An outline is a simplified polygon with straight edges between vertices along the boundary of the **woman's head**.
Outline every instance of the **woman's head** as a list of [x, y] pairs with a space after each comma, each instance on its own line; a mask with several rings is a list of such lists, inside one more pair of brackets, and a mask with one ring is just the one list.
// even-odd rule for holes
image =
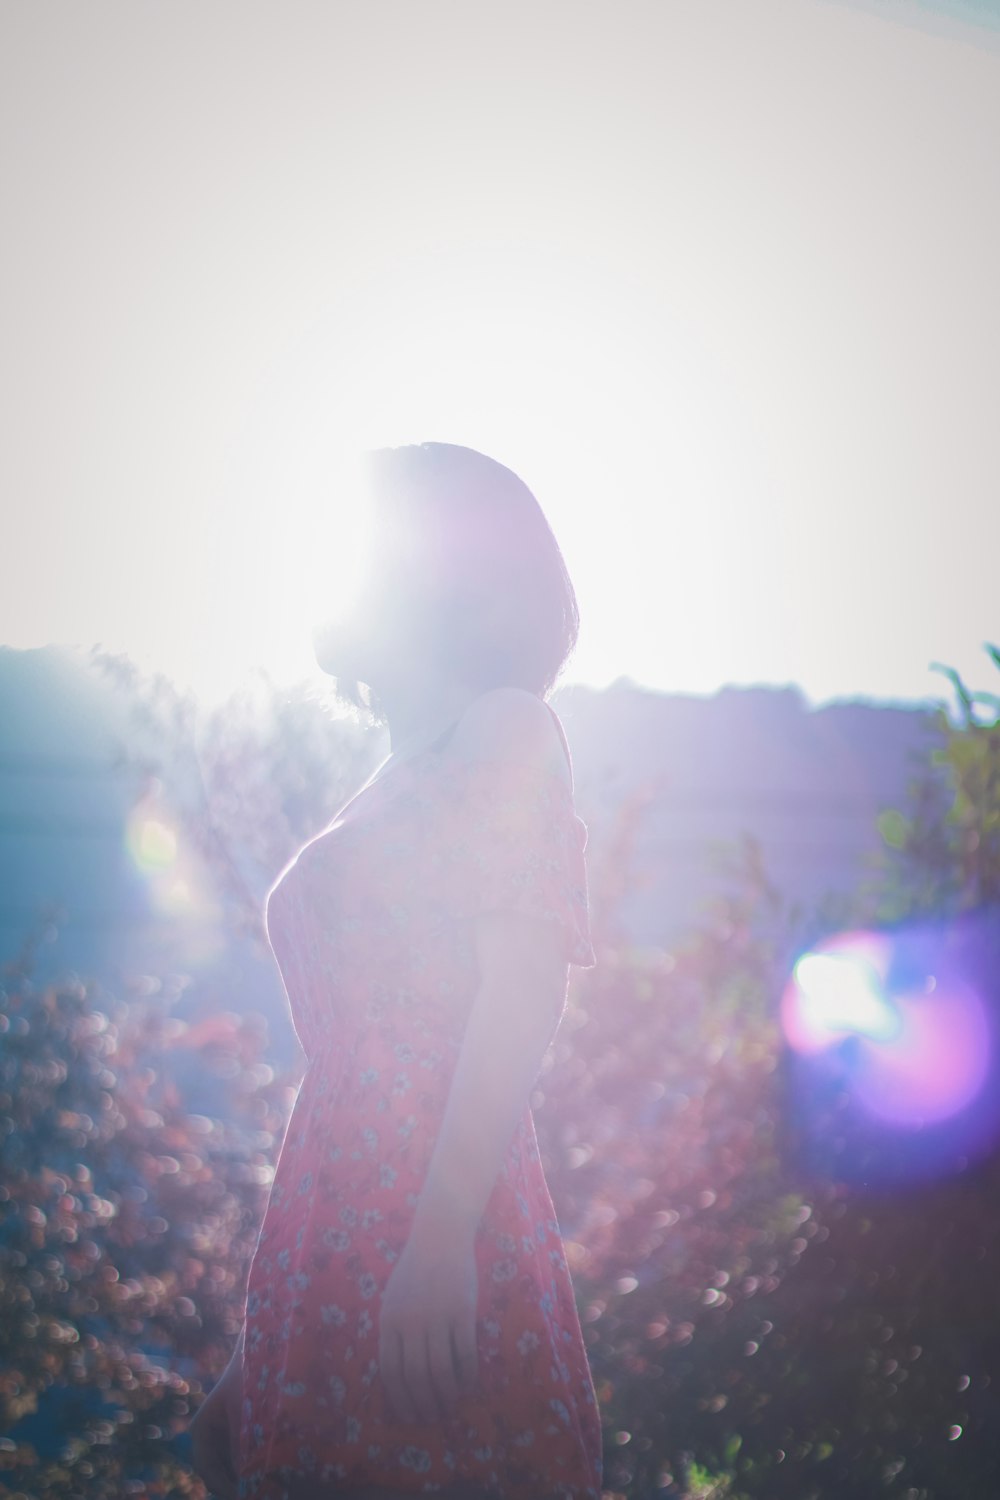
[[365, 455], [367, 502], [370, 506], [369, 551], [363, 581], [348, 616], [314, 634], [318, 664], [337, 679], [337, 694], [383, 718], [379, 710], [379, 687], [404, 675], [449, 680], [474, 693], [514, 685], [546, 697], [577, 642], [579, 619], [574, 589], [552, 530], [532, 491], [510, 469], [474, 449], [440, 442], [374, 450]]

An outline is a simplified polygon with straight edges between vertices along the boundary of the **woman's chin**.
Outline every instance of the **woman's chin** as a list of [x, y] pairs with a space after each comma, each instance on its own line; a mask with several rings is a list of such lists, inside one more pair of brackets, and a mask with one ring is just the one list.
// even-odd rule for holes
[[348, 643], [335, 638], [332, 631], [316, 630], [313, 634], [313, 653], [317, 664], [321, 671], [332, 677], [341, 678], [354, 678], [360, 681], [365, 681], [365, 669], [357, 654]]

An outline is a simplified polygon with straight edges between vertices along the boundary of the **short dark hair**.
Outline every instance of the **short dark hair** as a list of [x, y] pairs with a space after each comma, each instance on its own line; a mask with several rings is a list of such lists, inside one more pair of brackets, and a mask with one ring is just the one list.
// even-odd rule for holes
[[[428, 442], [370, 450], [363, 456], [376, 522], [375, 548], [383, 539], [399, 547], [413, 582], [399, 623], [406, 629], [406, 607], [419, 611], [425, 632], [430, 625], [434, 646], [472, 689], [484, 692], [500, 686], [516, 686], [547, 698], [576, 644], [579, 628], [578, 602], [564, 559], [545, 514], [531, 490], [510, 468], [473, 448], [446, 443]], [[377, 530], [384, 519], [389, 531]]]

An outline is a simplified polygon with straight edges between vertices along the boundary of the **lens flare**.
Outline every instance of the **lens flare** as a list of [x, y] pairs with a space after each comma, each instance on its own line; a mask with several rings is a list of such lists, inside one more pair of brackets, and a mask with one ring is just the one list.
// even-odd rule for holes
[[810, 1028], [817, 1036], [850, 1030], [880, 1041], [898, 1035], [902, 1025], [898, 1010], [889, 1003], [884, 993], [879, 975], [865, 958], [842, 953], [833, 954], [811, 953], [799, 959], [794, 972]]
[[989, 1027], [979, 996], [953, 979], [943, 993], [939, 986], [933, 993], [919, 992], [897, 996], [900, 1024], [891, 1046], [860, 1052], [855, 1080], [855, 1095], [873, 1116], [905, 1126], [921, 1126], [957, 1115], [976, 1099], [988, 1077], [991, 1061]]
[[835, 934], [796, 959], [781, 998], [780, 1013], [802, 1117], [792, 1129], [798, 1140], [813, 1142], [813, 1157], [841, 1153], [836, 1166], [842, 1176], [899, 1177], [965, 1167], [973, 1156], [992, 1149], [1000, 1135], [1000, 1076], [995, 1008], [986, 1004], [992, 950], [974, 923], [909, 925], [885, 931], [853, 930]]

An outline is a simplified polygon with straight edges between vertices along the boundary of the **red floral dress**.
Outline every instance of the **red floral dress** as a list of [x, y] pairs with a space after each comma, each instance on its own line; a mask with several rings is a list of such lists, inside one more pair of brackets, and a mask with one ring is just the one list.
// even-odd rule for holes
[[560, 773], [494, 759], [470, 761], [441, 753], [440, 740], [365, 789], [287, 865], [266, 898], [266, 927], [307, 1064], [285, 1135], [248, 1279], [238, 1493], [247, 1500], [293, 1500], [308, 1477], [320, 1492], [374, 1485], [421, 1495], [474, 1485], [505, 1500], [601, 1500], [602, 1426], [567, 1264], [527, 1102], [476, 1232], [478, 1389], [459, 1397], [455, 1415], [433, 1426], [393, 1419], [378, 1373], [379, 1299], [406, 1237], [434, 1147], [477, 983], [473, 916], [486, 910], [516, 910], [557, 925], [568, 962], [593, 967], [584, 854], [588, 832]]

